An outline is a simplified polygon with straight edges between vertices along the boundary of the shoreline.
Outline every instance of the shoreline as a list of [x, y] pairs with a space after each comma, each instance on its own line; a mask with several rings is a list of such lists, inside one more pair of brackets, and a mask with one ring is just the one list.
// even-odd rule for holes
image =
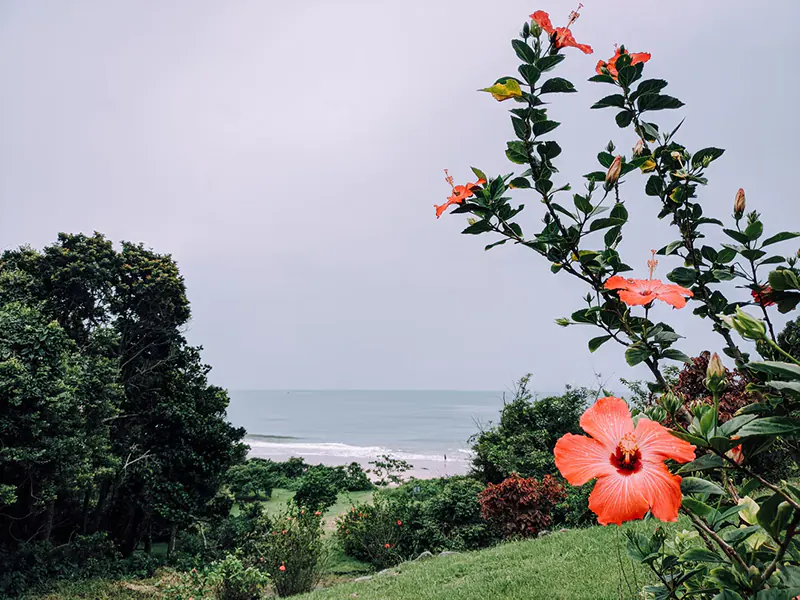
[[[313, 465], [320, 464], [328, 466], [346, 466], [354, 462], [358, 463], [366, 470], [371, 468], [370, 462], [375, 460], [377, 456], [354, 456], [323, 454], [293, 450], [282, 450], [273, 446], [267, 448], [253, 444], [254, 440], [247, 439], [243, 440], [251, 447], [247, 458], [261, 458], [268, 459], [278, 462], [283, 462], [292, 457], [303, 458], [307, 464]], [[464, 458], [450, 459], [419, 458], [415, 457], [405, 460], [413, 466], [403, 474], [404, 478], [430, 479], [465, 474], [469, 471], [471, 460], [465, 456]], [[399, 454], [402, 459], [402, 453], [392, 454], [395, 458]]]

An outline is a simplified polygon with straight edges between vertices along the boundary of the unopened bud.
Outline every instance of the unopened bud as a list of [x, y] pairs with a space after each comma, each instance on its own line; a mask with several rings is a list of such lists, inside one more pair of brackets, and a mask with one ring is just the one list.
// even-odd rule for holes
[[710, 359], [707, 368], [705, 386], [713, 393], [719, 393], [723, 391], [726, 385], [726, 370], [718, 354], [714, 353]]
[[633, 149], [633, 155], [635, 156], [639, 156], [642, 154], [643, 150], [644, 143], [642, 139], [639, 139]]
[[668, 414], [673, 415], [679, 410], [683, 403], [681, 398], [678, 395], [671, 391], [669, 391], [661, 396], [661, 404]]
[[731, 317], [725, 319], [725, 322], [746, 339], [757, 341], [766, 339], [766, 325], [761, 321], [744, 312], [740, 307], [737, 307], [736, 313]]
[[541, 27], [537, 24], [533, 22], [530, 26], [530, 31], [531, 35], [538, 38], [541, 35], [542, 31]]
[[605, 179], [607, 186], [611, 187], [617, 183], [621, 175], [622, 157], [618, 155], [614, 159], [607, 172]]
[[677, 151], [673, 151], [672, 153], [671, 151], [671, 156], [674, 160], [678, 161], [682, 161], [682, 155], [681, 153]]
[[740, 188], [737, 193], [735, 197], [734, 206], [734, 215], [737, 220], [741, 219], [744, 213], [746, 205], [744, 189]]
[[648, 408], [645, 412], [646, 416], [652, 420], [657, 422], [661, 422], [665, 421], [668, 415], [666, 410], [660, 406], [654, 405]]

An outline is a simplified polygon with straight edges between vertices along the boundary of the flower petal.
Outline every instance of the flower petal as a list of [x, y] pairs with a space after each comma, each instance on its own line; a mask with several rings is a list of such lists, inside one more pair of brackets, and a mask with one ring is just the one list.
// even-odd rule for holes
[[614, 397], [599, 398], [590, 408], [585, 411], [580, 420], [580, 427], [606, 448], [609, 455], [616, 451], [616, 447], [624, 434], [633, 432], [634, 428], [628, 406], [622, 399]]
[[555, 463], [564, 478], [573, 486], [579, 486], [601, 476], [613, 474], [616, 470], [610, 462], [610, 453], [601, 443], [594, 439], [580, 435], [566, 434], [557, 441], [554, 449]]
[[530, 15], [530, 18], [550, 36], [554, 31], [554, 27], [553, 27], [547, 12], [539, 10]]
[[672, 522], [677, 521], [679, 509], [681, 505], [682, 497], [680, 485], [682, 479], [680, 476], [671, 474], [664, 463], [647, 462], [643, 461], [641, 469], [630, 478], [633, 486], [646, 501], [650, 508], [654, 517], [662, 521]]
[[638, 486], [633, 483], [635, 475], [616, 473], [600, 478], [597, 483], [589, 498], [589, 508], [596, 514], [601, 525], [616, 524], [620, 525], [625, 521], [641, 519], [647, 513], [649, 506], [647, 499], [642, 494]]
[[658, 462], [668, 459], [672, 459], [680, 463], [690, 462], [695, 459], [695, 446], [671, 434], [668, 429], [659, 423], [643, 417], [638, 421], [635, 431], [636, 440], [640, 450], [643, 461]]
[[654, 301], [658, 297], [652, 294], [644, 295], [637, 291], [620, 290], [618, 294], [620, 300], [629, 306], [633, 306], [646, 305]]
[[605, 289], [612, 290], [627, 289], [630, 284], [626, 278], [616, 275], [611, 277], [606, 281], [604, 285]]
[[688, 301], [680, 293], [669, 291], [671, 292], [659, 293], [654, 297], [678, 309], [685, 307]]

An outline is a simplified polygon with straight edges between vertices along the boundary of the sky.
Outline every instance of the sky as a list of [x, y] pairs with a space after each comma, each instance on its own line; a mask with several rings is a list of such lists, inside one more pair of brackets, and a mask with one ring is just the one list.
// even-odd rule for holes
[[[104, 232], [110, 239], [140, 242], [175, 257], [185, 277], [193, 315], [187, 334], [213, 368], [211, 381], [232, 389], [503, 389], [529, 371], [536, 389], [555, 392], [564, 385], [647, 377], [647, 370], [628, 368], [619, 349], [609, 344], [590, 355], [585, 343], [598, 332], [587, 327], [559, 328], [553, 321], [581, 307], [585, 289], [566, 275], [551, 275], [548, 264], [532, 251], [510, 244], [484, 253], [487, 237], [462, 236], [463, 214], [434, 218], [433, 206], [448, 196], [444, 167], [461, 183], [471, 177], [470, 164], [495, 175], [515, 170], [504, 156], [505, 142], [514, 139], [507, 108], [477, 90], [515, 72], [518, 61], [509, 43], [533, 10], [546, 9], [558, 26], [576, 5], [562, 0], [483, 2], [472, 0], [347, 1], [61, 0], [4, 0], [0, 14], [0, 248], [48, 245], [59, 232]], [[554, 135], [565, 151], [558, 160], [561, 180], [580, 187], [582, 174], [598, 169], [595, 156], [610, 139], [625, 152], [636, 142], [632, 130], [617, 129], [611, 112], [587, 108], [611, 90], [588, 81], [598, 60], [612, 56], [615, 42], [653, 55], [645, 76], [669, 79], [668, 90], [688, 106], [658, 115], [665, 127], [686, 116], [680, 140], [692, 150], [715, 145], [728, 151], [712, 168], [701, 198], [708, 213], [727, 219], [737, 188], [746, 188], [749, 208], [762, 211], [767, 232], [796, 227], [800, 213], [795, 192], [798, 78], [798, 0], [760, 2], [721, 0], [585, 0], [574, 36], [596, 49], [590, 57], [571, 49], [557, 74], [574, 82], [581, 93], [556, 97], [550, 112], [563, 124]], [[654, 200], [643, 195], [643, 178], [633, 178], [623, 189], [631, 220], [621, 252], [643, 277], [649, 252], [675, 238], [666, 222], [656, 222]], [[660, 305], [651, 314], [692, 335], [677, 346], [689, 353], [722, 348], [708, 323]], [[542, 217], [542, 205], [531, 196], [521, 221], [532, 232]], [[657, 272], [663, 276], [679, 263], [664, 259]], [[517, 190], [514, 198], [526, 203], [526, 192]]]

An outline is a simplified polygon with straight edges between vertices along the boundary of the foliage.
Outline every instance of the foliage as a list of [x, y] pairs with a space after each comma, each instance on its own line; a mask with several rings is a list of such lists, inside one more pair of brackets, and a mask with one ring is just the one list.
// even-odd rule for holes
[[377, 456], [377, 460], [369, 462], [374, 467], [369, 471], [376, 476], [376, 484], [380, 486], [386, 486], [390, 484], [400, 484], [403, 480], [403, 474], [411, 469], [412, 465], [405, 460], [399, 459], [387, 454]]
[[240, 465], [235, 465], [230, 468], [226, 475], [227, 484], [237, 500], [256, 500], [260, 498], [269, 499], [276, 482], [276, 476], [266, 460], [254, 458]]
[[372, 504], [360, 504], [353, 506], [349, 512], [337, 519], [337, 535], [345, 554], [363, 562], [368, 562], [380, 570], [397, 564], [412, 557], [404, 541], [405, 535], [402, 517], [388, 498], [381, 495], [375, 495]]
[[475, 475], [486, 483], [499, 483], [514, 473], [527, 477], [538, 477], [557, 473], [553, 457], [553, 449], [558, 438], [567, 433], [576, 433], [580, 432], [579, 419], [589, 400], [595, 396], [594, 392], [585, 388], [575, 388], [567, 387], [563, 395], [535, 399], [529, 388], [530, 374], [520, 380], [515, 389], [514, 398], [503, 406], [499, 422], [476, 435], [471, 439], [473, 454], [472, 468]]
[[349, 492], [366, 491], [373, 489], [374, 487], [367, 474], [358, 462], [353, 462], [345, 468], [344, 484], [345, 490]]
[[240, 559], [233, 555], [228, 555], [223, 559], [213, 564], [206, 578], [208, 586], [212, 589], [217, 600], [252, 600], [260, 596], [269, 579], [265, 573], [253, 565], [247, 566]]
[[92, 236], [60, 234], [57, 241], [40, 252], [27, 247], [4, 252], [0, 258], [0, 432], [3, 448], [0, 454], [0, 560], [7, 561], [38, 540], [68, 549], [76, 536], [104, 534], [124, 556], [131, 556], [140, 545], [149, 551], [154, 540], [175, 541], [179, 530], [225, 516], [225, 505], [215, 501], [227, 470], [244, 459], [243, 430], [233, 428], [224, 418], [228, 400], [226, 391], [208, 384], [209, 367], [201, 363], [200, 350], [187, 344], [182, 331], [190, 316], [184, 282], [172, 257], [156, 253], [141, 245], [123, 242], [119, 251], [99, 233]]
[[551, 475], [546, 475], [540, 480], [533, 478], [524, 478], [512, 473], [511, 476], [499, 484], [489, 484], [479, 497], [482, 515], [486, 520], [495, 524], [501, 529], [506, 538], [530, 537], [549, 527], [552, 522], [551, 514], [558, 503], [567, 499], [564, 485]]
[[257, 557], [257, 564], [270, 574], [273, 586], [278, 596], [284, 597], [310, 591], [319, 581], [324, 564], [325, 552], [322, 537], [323, 531], [321, 513], [290, 505], [289, 510], [269, 519], [270, 530], [267, 535], [255, 540], [252, 546], [253, 558]]
[[[512, 44], [519, 60], [521, 79], [504, 77], [497, 82], [517, 81], [511, 118], [515, 137], [505, 153], [511, 162], [526, 166], [524, 173], [490, 177], [473, 168], [479, 183], [470, 185], [468, 194], [450, 198], [456, 212], [472, 215], [464, 234], [497, 234], [501, 238], [486, 246], [486, 250], [509, 242], [534, 251], [546, 260], [552, 272], [572, 276], [586, 285], [585, 306], [556, 322], [563, 326], [584, 325], [599, 330], [587, 345], [592, 353], [609, 342], [621, 347], [629, 366], [644, 365], [653, 375], [647, 389], [658, 398], [646, 416], [671, 424], [674, 434], [696, 446], [698, 459], [681, 467], [682, 511], [689, 515], [702, 548], [667, 540], [664, 533], [630, 535], [629, 554], [652, 569], [660, 582], [644, 590], [650, 597], [728, 600], [790, 598], [800, 594], [800, 556], [797, 535], [800, 524], [800, 490], [790, 482], [772, 480], [754, 461], [778, 442], [793, 446], [800, 433], [800, 357], [777, 343], [770, 308], [787, 314], [800, 304], [800, 272], [796, 257], [774, 254], [773, 245], [800, 237], [800, 233], [788, 231], [767, 234], [758, 211], [746, 212], [745, 192], [740, 189], [734, 198], [732, 219], [727, 223], [706, 215], [700, 196], [712, 165], [725, 151], [712, 146], [692, 151], [678, 141], [682, 122], [668, 127], [652, 122], [658, 114], [684, 106], [678, 98], [662, 93], [669, 83], [664, 79], [643, 79], [649, 53], [631, 54], [621, 45], [612, 60], [599, 63], [590, 81], [613, 87], [610, 93], [595, 103], [592, 109], [614, 109], [617, 126], [634, 134], [631, 157], [618, 154], [612, 141], [596, 156], [601, 169], [584, 174], [585, 189], [572, 195], [572, 207], [559, 202], [571, 185], [554, 183], [561, 146], [549, 137], [561, 124], [549, 119], [545, 94], [575, 92], [575, 86], [563, 79], [542, 77], [563, 61], [567, 29], [541, 34], [550, 19], [540, 10]], [[678, 263], [667, 275], [672, 285], [653, 278], [658, 262], [653, 251], [648, 279], [625, 278], [632, 269], [620, 255], [621, 242], [630, 218], [629, 209], [640, 210], [640, 202], [629, 204], [625, 193], [637, 170], [646, 175], [643, 190], [677, 233], [656, 252], [661, 259]], [[689, 298], [693, 311], [720, 336], [722, 352], [734, 361], [736, 372], [727, 370], [715, 354], [703, 377], [701, 361], [695, 361], [677, 384], [694, 398], [688, 410], [663, 373], [666, 362], [693, 363], [676, 345], [683, 337], [668, 323], [655, 320], [659, 300], [682, 309]], [[511, 189], [526, 190], [541, 200], [543, 229], [526, 236], [519, 218], [525, 205], [511, 206]], [[614, 453], [639, 452], [635, 440], [624, 435]], [[731, 299], [732, 281], [748, 293], [744, 298]], [[654, 498], [667, 492], [657, 485], [648, 491]], [[741, 309], [749, 304], [760, 314], [758, 319]], [[727, 243], [715, 245], [708, 240], [722, 234]], [[513, 96], [495, 91], [494, 98], [503, 101]], [[791, 334], [783, 342], [791, 349]], [[573, 11], [569, 25], [579, 16]], [[572, 474], [576, 482], [587, 478]]]
[[297, 489], [294, 500], [299, 506], [305, 507], [313, 511], [325, 511], [336, 502], [339, 490], [344, 485], [337, 486], [337, 482], [331, 480], [330, 471], [323, 469], [310, 468], [303, 476]]

